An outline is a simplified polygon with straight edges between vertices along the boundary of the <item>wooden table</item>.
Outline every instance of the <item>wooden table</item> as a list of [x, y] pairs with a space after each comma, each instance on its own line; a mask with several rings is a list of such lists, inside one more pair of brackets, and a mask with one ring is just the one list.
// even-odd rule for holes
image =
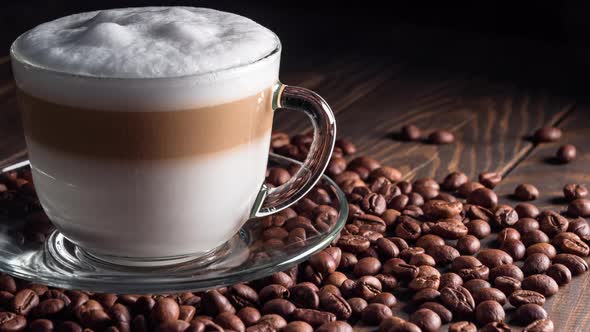
[[[482, 71], [480, 66], [492, 66], [503, 63], [503, 52], [488, 54], [486, 50], [495, 46], [517, 50], [528, 50], [520, 44], [501, 41], [491, 46], [475, 39], [468, 41], [476, 53], [444, 63], [446, 70], [432, 69], [432, 61], [424, 66], [411, 55], [395, 56], [388, 52], [374, 53], [353, 50], [355, 54], [329, 52], [307, 56], [287, 52], [283, 58], [282, 80], [286, 83], [303, 86], [317, 91], [329, 102], [337, 116], [339, 136], [355, 141], [360, 153], [375, 157], [384, 164], [399, 168], [407, 179], [432, 176], [440, 180], [449, 171], [462, 170], [474, 179], [481, 171], [498, 171], [506, 178], [496, 190], [504, 202], [511, 202], [509, 195], [519, 183], [533, 183], [541, 190], [541, 196], [535, 203], [541, 207], [566, 208], [559, 199], [564, 183], [590, 183], [590, 149], [586, 147], [590, 131], [590, 114], [586, 113], [588, 108], [581, 99], [561, 96], [553, 81], [546, 78], [565, 79], [560, 71], [543, 68], [541, 73], [535, 70], [535, 60], [527, 61], [514, 60], [510, 64], [515, 71], [514, 80], [508, 79], [510, 70]], [[550, 317], [556, 324], [556, 331], [590, 331], [590, 294], [588, 273], [564, 287], [545, 304]], [[5, 56], [0, 61], [0, 161], [4, 163], [23, 156], [25, 148], [8, 60]], [[442, 146], [395, 141], [391, 136], [405, 124], [417, 124], [425, 131], [442, 128], [454, 131], [458, 139], [455, 144]], [[560, 143], [537, 145], [526, 139], [536, 128], [546, 125], [555, 125], [564, 129], [564, 136]], [[308, 122], [285, 110], [276, 114], [275, 129], [295, 133], [308, 129]], [[468, 48], [462, 44], [437, 45], [437, 35], [418, 31], [422, 38], [430, 41], [431, 55], [438, 57], [442, 51], [447, 60]], [[569, 165], [557, 165], [547, 162], [559, 145], [567, 142], [576, 145], [580, 155]], [[391, 43], [405, 49], [409, 44], [399, 31], [392, 31]], [[558, 50], [538, 46], [548, 59]], [[547, 79], [539, 85], [538, 76]], [[525, 59], [527, 52], [516, 52]]]

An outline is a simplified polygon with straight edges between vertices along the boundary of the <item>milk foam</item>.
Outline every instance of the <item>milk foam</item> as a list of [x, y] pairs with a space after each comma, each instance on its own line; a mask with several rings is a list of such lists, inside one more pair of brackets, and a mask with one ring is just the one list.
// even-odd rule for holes
[[242, 16], [210, 9], [185, 7], [146, 7], [108, 10], [76, 14], [42, 24], [20, 36], [11, 48], [14, 73], [19, 87], [37, 97], [73, 106], [135, 111], [185, 109], [233, 101], [253, 94], [272, 85], [278, 78], [279, 52], [273, 52], [281, 45], [274, 33], [253, 21]]

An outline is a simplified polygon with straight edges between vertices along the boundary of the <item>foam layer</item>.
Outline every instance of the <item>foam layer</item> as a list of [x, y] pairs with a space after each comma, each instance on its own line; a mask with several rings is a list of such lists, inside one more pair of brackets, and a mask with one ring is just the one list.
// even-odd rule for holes
[[11, 49], [14, 73], [18, 86], [34, 96], [58, 103], [81, 107], [88, 106], [113, 110], [133, 107], [140, 111], [178, 109], [214, 105], [221, 102], [229, 102], [255, 93], [275, 83], [278, 77], [280, 41], [271, 31], [248, 19], [237, 15], [203, 8], [179, 7], [147, 7], [99, 11], [73, 15], [40, 25], [19, 37]]

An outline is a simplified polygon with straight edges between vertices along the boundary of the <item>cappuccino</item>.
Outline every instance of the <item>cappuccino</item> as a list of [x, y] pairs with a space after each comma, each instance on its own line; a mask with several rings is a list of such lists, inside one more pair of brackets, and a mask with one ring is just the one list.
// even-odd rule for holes
[[39, 26], [21, 36], [12, 46], [13, 70], [18, 88], [28, 149], [36, 188], [46, 213], [64, 235], [90, 252], [100, 255], [136, 258], [167, 257], [202, 254], [222, 244], [234, 234], [248, 217], [265, 176], [273, 114], [272, 100], [279, 69], [280, 42], [274, 33], [246, 18], [233, 14], [200, 8], [176, 7], [149, 7], [109, 10], [72, 15]]

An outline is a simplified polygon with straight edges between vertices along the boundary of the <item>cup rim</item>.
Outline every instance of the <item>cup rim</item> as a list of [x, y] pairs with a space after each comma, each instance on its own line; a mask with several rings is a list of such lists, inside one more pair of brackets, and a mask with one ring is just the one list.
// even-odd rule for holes
[[253, 66], [269, 59], [273, 59], [281, 53], [282, 45], [279, 37], [270, 29], [266, 29], [275, 36], [277, 43], [276, 47], [268, 53], [257, 59], [247, 63], [222, 69], [195, 74], [190, 74], [173, 76], [157, 77], [129, 77], [103, 76], [88, 74], [71, 73], [66, 71], [56, 70], [30, 61], [23, 55], [18, 52], [17, 42], [32, 29], [29, 29], [18, 37], [11, 45], [9, 54], [12, 61], [20, 63], [24, 66], [32, 68], [35, 70], [42, 71], [60, 76], [74, 77], [82, 79], [107, 80], [114, 81], [143, 81], [166, 80], [171, 80], [193, 78], [198, 78], [226, 73], [236, 72]]

